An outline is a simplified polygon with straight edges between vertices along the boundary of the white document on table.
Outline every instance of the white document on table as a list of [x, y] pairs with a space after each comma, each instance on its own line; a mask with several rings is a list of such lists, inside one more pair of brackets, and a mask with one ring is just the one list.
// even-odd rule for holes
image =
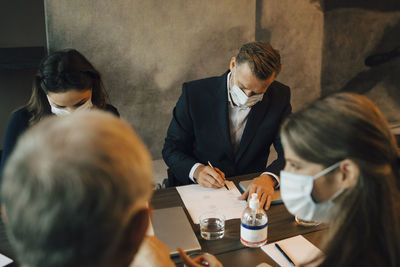
[[224, 215], [226, 220], [238, 218], [241, 218], [242, 213], [247, 206], [247, 202], [244, 200], [238, 200], [241, 194], [232, 181], [226, 181], [226, 184], [229, 190], [224, 187], [216, 189], [217, 188], [206, 188], [196, 184], [176, 187], [179, 194], [194, 223], [199, 225], [199, 216], [206, 212], [215, 211]]
[[7, 265], [13, 262], [13, 260], [1, 254], [0, 255], [0, 267], [6, 266]]
[[296, 266], [302, 264], [306, 263], [313, 259], [323, 252], [315, 246], [305, 238], [301, 235], [300, 235], [289, 238], [265, 245], [261, 247], [263, 251], [267, 254], [279, 265], [284, 267], [288, 266], [289, 267], [293, 266], [278, 249], [274, 244], [278, 243], [281, 248], [288, 253], [290, 258], [293, 259], [296, 264]]

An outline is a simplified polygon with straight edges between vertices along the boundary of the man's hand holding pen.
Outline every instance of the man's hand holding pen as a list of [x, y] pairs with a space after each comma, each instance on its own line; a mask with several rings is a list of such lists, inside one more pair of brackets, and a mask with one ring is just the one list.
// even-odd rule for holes
[[194, 173], [194, 177], [196, 180], [196, 182], [202, 186], [212, 188], [220, 188], [224, 186], [225, 182], [225, 175], [222, 171], [217, 168], [213, 168], [212, 166], [200, 165], [196, 170]]

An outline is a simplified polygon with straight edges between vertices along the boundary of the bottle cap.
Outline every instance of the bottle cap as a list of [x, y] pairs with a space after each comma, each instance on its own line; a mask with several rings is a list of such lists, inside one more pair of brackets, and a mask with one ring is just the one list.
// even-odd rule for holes
[[257, 193], [253, 193], [251, 196], [251, 198], [249, 202], [249, 205], [250, 209], [255, 210], [253, 209], [258, 209], [259, 205], [258, 195]]

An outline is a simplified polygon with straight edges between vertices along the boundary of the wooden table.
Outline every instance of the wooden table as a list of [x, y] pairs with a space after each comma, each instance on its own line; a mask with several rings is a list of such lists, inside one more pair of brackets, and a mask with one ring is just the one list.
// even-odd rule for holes
[[[205, 240], [201, 238], [200, 233], [199, 225], [194, 224], [179, 195], [175, 188], [169, 188], [155, 191], [151, 203], [154, 209], [158, 209], [179, 206], [183, 207], [202, 248], [202, 251], [211, 253], [216, 255], [219, 260], [226, 266], [255, 266], [263, 262], [265, 262], [273, 266], [279, 266], [259, 248], [248, 248], [242, 245], [240, 241], [240, 219], [235, 219], [226, 221], [225, 228], [225, 235], [223, 239], [210, 241]], [[293, 216], [287, 210], [283, 204], [273, 205], [267, 213], [269, 221], [268, 232], [268, 242], [273, 242], [290, 237], [298, 235], [302, 235], [316, 246], [320, 246], [328, 227], [326, 225], [322, 225], [311, 227], [303, 227], [296, 224]], [[229, 178], [237, 185], [240, 180], [246, 180], [255, 176], [251, 175]], [[180, 263], [180, 258], [173, 258], [174, 261], [179, 267]]]
[[[248, 248], [243, 246], [240, 241], [240, 219], [235, 219], [226, 221], [225, 230], [226, 230], [224, 238], [219, 240], [209, 241], [205, 240], [200, 237], [199, 225], [194, 225], [186, 209], [184, 208], [187, 216], [198, 239], [203, 251], [215, 254], [220, 261], [226, 266], [255, 266], [262, 262], [275, 266], [279, 266], [259, 248]], [[290, 237], [301, 234], [315, 245], [320, 246], [322, 238], [326, 232], [327, 226], [321, 225], [314, 227], [304, 227], [296, 225], [294, 218], [286, 209], [283, 204], [273, 205], [267, 213], [269, 221], [268, 232], [268, 242], [273, 242]], [[156, 209], [166, 208], [178, 206], [184, 207], [183, 203], [176, 189], [174, 188], [168, 188], [155, 191], [150, 204]], [[6, 236], [3, 222], [1, 220], [0, 225], [0, 253], [1, 253], [15, 260], [16, 258], [14, 253]], [[241, 180], [245, 180], [255, 176], [253, 175], [234, 177], [230, 179], [236, 184]], [[178, 266], [182, 265], [179, 258], [173, 258]], [[16, 262], [8, 266], [12, 267], [19, 266]]]

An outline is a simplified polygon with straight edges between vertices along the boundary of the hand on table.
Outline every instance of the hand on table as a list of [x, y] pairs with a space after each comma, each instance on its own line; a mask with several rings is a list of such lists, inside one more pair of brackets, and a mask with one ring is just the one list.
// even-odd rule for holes
[[251, 197], [252, 192], [253, 193], [257, 193], [260, 201], [260, 208], [265, 208], [263, 209], [268, 210], [270, 206], [274, 192], [275, 180], [270, 176], [266, 174], [262, 174], [262, 175], [258, 177], [253, 179], [253, 181], [247, 188], [247, 189], [239, 199], [242, 200], [247, 199], [248, 201]]
[[192, 259], [180, 248], [178, 248], [179, 253], [181, 258], [182, 258], [183, 262], [186, 266], [193, 267], [207, 266], [212, 267], [223, 267], [222, 263], [218, 261], [218, 260], [214, 255], [207, 253], [204, 254], [196, 257]]
[[193, 176], [196, 180], [196, 182], [202, 186], [212, 188], [219, 188], [224, 186], [225, 176], [225, 175], [222, 171], [217, 168], [213, 168], [209, 166], [201, 165], [199, 165], [195, 171]]

